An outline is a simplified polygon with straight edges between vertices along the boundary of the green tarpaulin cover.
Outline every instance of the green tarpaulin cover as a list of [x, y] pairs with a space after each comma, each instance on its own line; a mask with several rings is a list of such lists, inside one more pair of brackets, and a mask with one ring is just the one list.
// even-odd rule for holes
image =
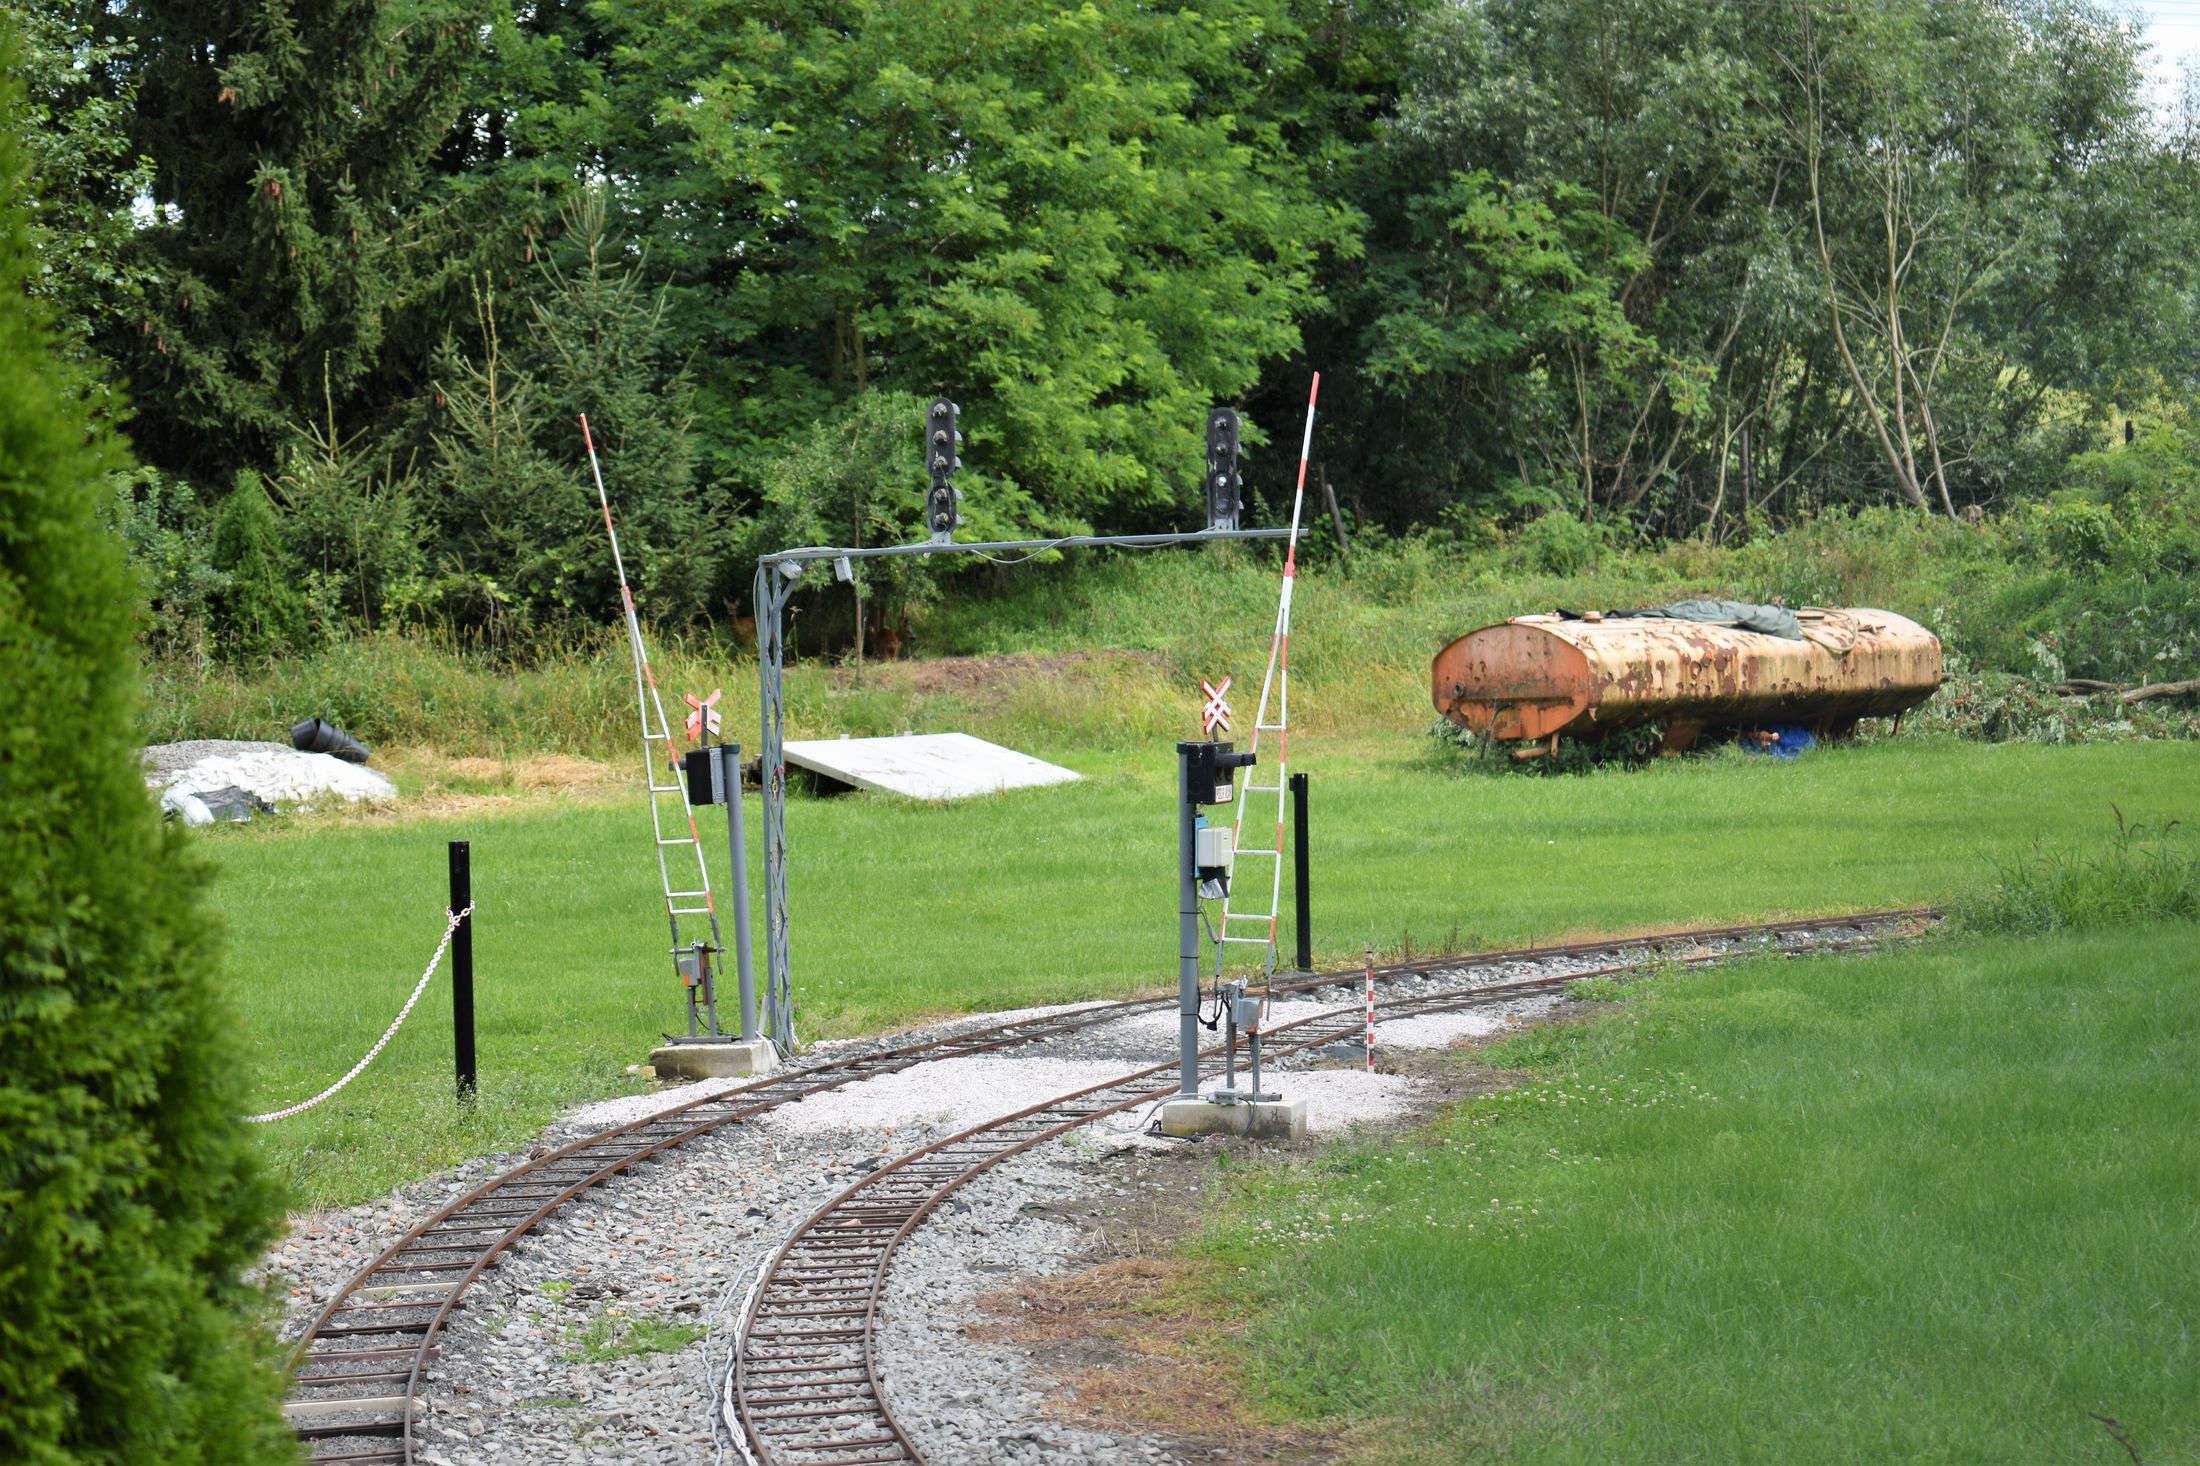
[[1785, 607], [1728, 600], [1690, 600], [1659, 607], [1608, 613], [1613, 616], [1651, 617], [1714, 624], [1731, 624], [1740, 628], [1785, 639], [1802, 640], [1801, 625], [1795, 614]]

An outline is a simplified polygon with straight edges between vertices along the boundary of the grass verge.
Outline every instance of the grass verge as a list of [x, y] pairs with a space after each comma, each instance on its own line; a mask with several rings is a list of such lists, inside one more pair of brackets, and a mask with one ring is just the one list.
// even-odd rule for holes
[[1478, 1056], [1528, 1073], [1525, 1085], [1464, 1106], [1405, 1145], [1339, 1150], [1316, 1168], [1257, 1177], [1202, 1247], [1208, 1273], [1250, 1327], [1247, 1368], [1266, 1403], [1282, 1415], [1346, 1423], [1364, 1461], [2189, 1460], [2200, 1454], [2200, 1274], [2200, 988], [2193, 983], [2194, 927], [2175, 923], [2023, 940], [1971, 937], [1859, 959], [1749, 964], [1655, 981], [1590, 1021], [1544, 1026]]

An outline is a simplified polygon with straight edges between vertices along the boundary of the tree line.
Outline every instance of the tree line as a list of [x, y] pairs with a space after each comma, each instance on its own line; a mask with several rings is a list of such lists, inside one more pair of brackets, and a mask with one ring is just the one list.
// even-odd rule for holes
[[[2092, 0], [1217, 0], [1200, 3], [822, 0], [28, 0], [28, 143], [42, 205], [34, 286], [103, 372], [139, 463], [112, 512], [154, 582], [156, 634], [175, 647], [255, 655], [353, 627], [417, 620], [519, 639], [613, 603], [576, 417], [595, 425], [652, 616], [677, 623], [743, 614], [754, 553], [790, 539], [873, 541], [917, 535], [921, 400], [942, 393], [962, 404], [971, 529], [1001, 535], [1171, 527], [1196, 519], [1205, 409], [1245, 408], [1255, 494], [1281, 499], [1308, 372], [1323, 371], [1322, 475], [1359, 529], [1494, 540], [1542, 518], [1584, 537], [1725, 536], [1827, 506], [1891, 502], [1952, 519], [2052, 494], [2117, 413], [2178, 412], [2192, 391], [2199, 127], [2156, 114], [2134, 23]], [[871, 603], [890, 618], [937, 589], [903, 566]]]

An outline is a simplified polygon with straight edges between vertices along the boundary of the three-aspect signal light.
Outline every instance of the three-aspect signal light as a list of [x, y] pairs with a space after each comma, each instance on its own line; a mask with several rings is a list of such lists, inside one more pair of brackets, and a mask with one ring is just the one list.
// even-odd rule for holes
[[945, 540], [963, 521], [958, 509], [963, 494], [952, 484], [952, 474], [963, 465], [959, 455], [961, 439], [957, 426], [959, 411], [957, 404], [943, 397], [933, 400], [927, 409], [925, 429], [926, 465], [930, 480], [926, 503], [926, 523], [935, 540]]
[[737, 759], [739, 747], [731, 745], [710, 745], [689, 750], [682, 755], [681, 772], [688, 803], [693, 806], [722, 805], [737, 801], [741, 787], [760, 787], [760, 760], [750, 760], [745, 766]]
[[1237, 769], [1254, 767], [1258, 757], [1253, 751], [1237, 752], [1230, 742], [1199, 741], [1180, 743], [1178, 749], [1189, 757], [1189, 801], [1197, 807], [1230, 803], [1235, 795], [1235, 773]]
[[1205, 482], [1207, 525], [1210, 530], [1236, 531], [1239, 527], [1242, 505], [1242, 477], [1238, 466], [1241, 419], [1234, 409], [1225, 407], [1212, 410], [1208, 419]]

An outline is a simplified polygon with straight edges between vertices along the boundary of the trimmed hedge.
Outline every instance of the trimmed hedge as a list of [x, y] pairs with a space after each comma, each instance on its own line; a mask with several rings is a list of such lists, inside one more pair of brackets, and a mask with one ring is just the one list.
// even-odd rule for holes
[[[94, 518], [106, 473], [120, 463], [111, 435], [88, 419], [79, 382], [54, 354], [47, 326], [25, 294], [31, 259], [20, 140], [0, 127], [0, 917], [0, 1462], [294, 1463], [298, 1452], [275, 1408], [282, 1387], [269, 1338], [254, 1325], [261, 1296], [239, 1278], [272, 1234], [280, 1208], [242, 1127], [237, 1026], [217, 997], [211, 929], [199, 906], [200, 871], [149, 800], [136, 763], [135, 591], [118, 544]], [[22, 117], [13, 26], [0, 19], [0, 118]]]

